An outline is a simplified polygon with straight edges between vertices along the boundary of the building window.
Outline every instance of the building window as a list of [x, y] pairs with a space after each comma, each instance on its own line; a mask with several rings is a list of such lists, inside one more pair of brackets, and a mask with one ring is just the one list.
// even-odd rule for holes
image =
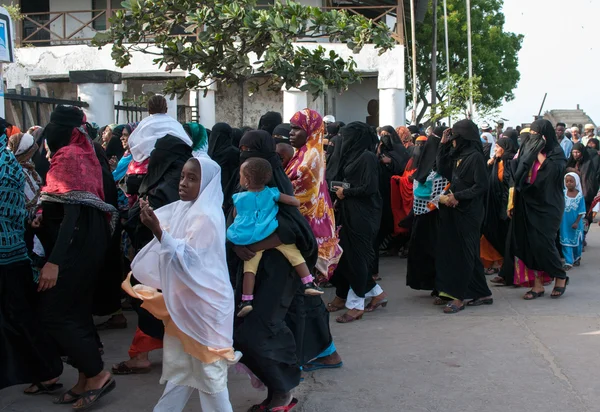
[[[107, 0], [92, 0], [92, 10], [94, 10], [92, 13], [92, 19], [101, 13], [102, 13], [102, 10], [106, 10], [108, 5]], [[92, 22], [92, 26], [95, 30], [100, 31], [106, 30], [107, 19], [112, 16], [107, 16], [105, 11], [102, 15]], [[121, 4], [122, 0], [110, 0], [111, 8], [113, 10], [122, 8]]]

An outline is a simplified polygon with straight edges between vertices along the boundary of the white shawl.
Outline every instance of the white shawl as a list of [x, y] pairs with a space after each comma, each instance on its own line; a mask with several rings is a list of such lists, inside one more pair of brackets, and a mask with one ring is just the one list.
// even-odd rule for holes
[[157, 140], [164, 137], [168, 134], [179, 138], [191, 147], [193, 143], [181, 124], [167, 114], [154, 114], [142, 120], [130, 136], [128, 142], [129, 148], [135, 162], [141, 162], [149, 158], [153, 150]]
[[160, 208], [155, 211], [163, 229], [161, 243], [155, 238], [138, 253], [131, 266], [134, 275], [142, 284], [162, 290], [169, 315], [177, 327], [187, 335], [203, 345], [218, 349], [232, 347], [234, 303], [234, 296], [228, 273], [225, 248], [226, 236], [225, 219], [222, 211], [223, 195], [221, 187], [221, 174], [219, 165], [205, 155], [196, 158], [201, 167], [201, 187], [199, 197], [194, 201], [185, 202], [181, 200]]

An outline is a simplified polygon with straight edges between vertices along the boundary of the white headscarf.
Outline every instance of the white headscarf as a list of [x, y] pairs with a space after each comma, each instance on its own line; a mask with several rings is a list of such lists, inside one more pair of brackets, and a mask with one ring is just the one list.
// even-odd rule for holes
[[193, 143], [181, 124], [167, 114], [155, 114], [143, 119], [129, 137], [128, 144], [134, 161], [141, 162], [149, 158], [153, 150], [157, 140], [164, 137], [168, 134], [179, 138], [191, 147]]
[[569, 176], [573, 177], [576, 183], [576, 188], [579, 192], [580, 195], [582, 195], [583, 191], [582, 192], [582, 187], [579, 175], [578, 174], [573, 172], [570, 172], [565, 175], [565, 179], [563, 179], [563, 184], [565, 192], [567, 190], [566, 183], [566, 177]]
[[205, 155], [194, 158], [199, 162], [201, 169], [201, 186], [198, 198], [193, 201], [178, 201], [158, 209], [155, 212], [163, 229], [161, 243], [155, 238], [138, 253], [131, 266], [134, 275], [142, 284], [158, 289], [162, 289], [167, 309], [171, 318], [182, 332], [203, 345], [218, 349], [232, 347], [234, 303], [234, 296], [228, 273], [225, 248], [226, 236], [225, 220], [222, 210], [223, 195], [221, 187], [221, 173], [219, 165]]

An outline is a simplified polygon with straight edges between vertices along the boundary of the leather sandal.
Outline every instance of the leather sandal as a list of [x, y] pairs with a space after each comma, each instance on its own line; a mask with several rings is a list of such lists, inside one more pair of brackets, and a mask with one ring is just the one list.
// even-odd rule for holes
[[326, 306], [327, 306], [327, 311], [330, 313], [336, 312], [341, 310], [345, 309], [345, 301], [343, 306], [338, 306], [333, 304], [333, 302], [329, 302]]
[[388, 303], [387, 295], [383, 292], [384, 293], [380, 294], [384, 296], [380, 299], [379, 300], [377, 296], [373, 298], [365, 309], [365, 312], [372, 312], [378, 308], [381, 307], [386, 307]]
[[347, 312], [343, 314], [343, 315], [336, 318], [336, 322], [341, 323], [349, 323], [362, 319], [364, 312], [354, 317], [350, 315]]
[[546, 291], [536, 292], [532, 290], [531, 290], [527, 292], [523, 297], [524, 300], [534, 300], [543, 296], [544, 296], [545, 292]]

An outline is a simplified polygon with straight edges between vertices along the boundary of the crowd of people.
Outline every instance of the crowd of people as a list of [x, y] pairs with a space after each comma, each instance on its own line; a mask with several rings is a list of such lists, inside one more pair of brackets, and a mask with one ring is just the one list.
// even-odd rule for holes
[[[116, 387], [115, 376], [150, 372], [149, 352], [163, 348], [162, 381], [167, 386], [154, 411], [182, 411], [196, 389], [203, 411], [232, 411], [226, 380], [230, 367], [249, 374], [254, 385], [267, 387], [267, 398], [252, 411], [290, 411], [298, 402], [291, 392], [300, 384], [301, 371], [338, 368], [344, 365], [331, 336], [329, 313], [344, 311], [335, 322], [352, 323], [388, 304], [388, 296], [379, 284], [379, 256], [401, 255], [407, 261], [407, 285], [413, 289], [429, 291], [444, 313], [457, 313], [466, 307], [494, 304], [485, 275], [497, 275], [491, 282], [530, 287], [524, 298], [529, 300], [541, 297], [548, 282], [555, 281], [552, 297], [564, 295], [568, 281], [566, 271], [580, 264], [586, 233], [598, 202], [600, 145], [592, 133], [583, 138], [565, 136], [565, 126], [538, 120], [525, 130], [479, 127], [465, 119], [450, 127], [386, 126], [376, 129], [360, 121], [344, 124], [307, 108], [298, 112], [286, 124], [278, 112], [266, 112], [256, 128], [237, 129], [220, 122], [208, 130], [198, 123], [180, 124], [168, 115], [166, 98], [156, 94], [148, 102], [149, 116], [140, 122], [101, 127], [87, 121], [81, 109], [58, 105], [46, 127], [33, 127], [25, 133], [0, 120], [0, 225], [0, 357], [5, 368], [0, 371], [0, 388], [26, 383], [25, 395], [58, 393], [64, 361], [79, 371], [78, 383], [52, 401], [71, 405], [76, 410], [86, 410]], [[106, 369], [102, 360], [103, 347], [98, 330], [128, 327], [123, 308], [134, 308], [138, 323], [126, 359]], [[325, 305], [321, 296], [325, 287], [335, 287], [335, 297]], [[111, 316], [105, 323], [94, 325], [93, 316]]]

